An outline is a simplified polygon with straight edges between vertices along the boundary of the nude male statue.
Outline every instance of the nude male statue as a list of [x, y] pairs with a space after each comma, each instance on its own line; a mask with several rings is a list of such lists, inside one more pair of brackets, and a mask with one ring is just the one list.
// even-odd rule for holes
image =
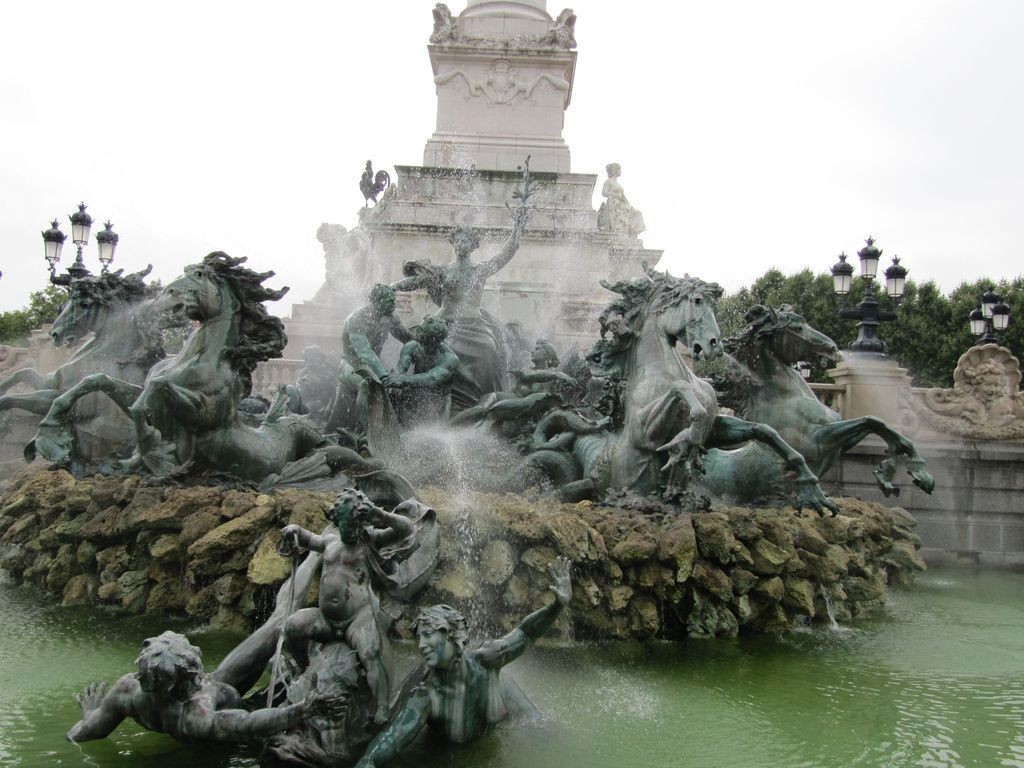
[[409, 536], [413, 531], [413, 524], [407, 518], [384, 511], [375, 505], [361, 492], [349, 488], [338, 495], [329, 515], [337, 527], [338, 534], [317, 535], [295, 524], [286, 525], [281, 532], [283, 537], [296, 539], [299, 547], [324, 554], [317, 608], [302, 609], [292, 614], [284, 624], [285, 646], [303, 669], [309, 664], [308, 642], [344, 641], [356, 651], [376, 702], [375, 721], [386, 723], [390, 693], [390, 680], [382, 656], [384, 638], [378, 626], [379, 601], [371, 588], [367, 546], [383, 547]]
[[465, 651], [468, 629], [464, 615], [449, 606], [437, 605], [423, 610], [415, 622], [419, 648], [429, 672], [425, 681], [414, 688], [404, 706], [395, 715], [386, 729], [372, 741], [355, 768], [374, 768], [391, 760], [415, 739], [424, 726], [429, 725], [453, 742], [463, 743], [476, 739], [488, 726], [505, 718], [513, 706], [529, 706], [521, 692], [499, 677], [502, 667], [519, 657], [531, 643], [548, 631], [562, 610], [571, 600], [570, 562], [563, 557], [547, 569], [556, 601], [526, 617], [518, 627], [504, 637], [484, 643], [479, 649]]
[[258, 741], [293, 727], [309, 717], [343, 706], [343, 702], [320, 698], [313, 693], [302, 702], [278, 708], [247, 711], [241, 707], [241, 697], [233, 686], [204, 674], [200, 650], [179, 633], [168, 631], [144, 642], [137, 660], [137, 673], [124, 675], [107, 691], [102, 683], [93, 684], [76, 697], [84, 715], [67, 733], [67, 739], [77, 742], [105, 738], [125, 719], [130, 717], [146, 729], [167, 734], [181, 742], [214, 741]]

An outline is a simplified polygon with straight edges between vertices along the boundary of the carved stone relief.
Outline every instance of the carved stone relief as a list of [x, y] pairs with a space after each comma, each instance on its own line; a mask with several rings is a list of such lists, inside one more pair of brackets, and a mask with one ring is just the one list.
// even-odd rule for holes
[[960, 358], [955, 372], [953, 389], [934, 388], [914, 391], [912, 408], [925, 422], [938, 431], [970, 439], [1005, 440], [1024, 440], [1024, 393], [1020, 393], [1021, 372], [1019, 360], [1007, 349], [993, 343], [972, 348]]

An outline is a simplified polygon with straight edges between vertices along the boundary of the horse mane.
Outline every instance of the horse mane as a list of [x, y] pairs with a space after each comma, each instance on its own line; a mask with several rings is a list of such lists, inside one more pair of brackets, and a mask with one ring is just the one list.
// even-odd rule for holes
[[725, 351], [732, 355], [741, 355], [763, 339], [773, 336], [779, 331], [796, 322], [804, 322], [803, 317], [796, 312], [790, 304], [783, 304], [776, 311], [761, 304], [755, 304], [748, 309], [744, 316], [746, 326], [740, 331], [724, 339], [722, 343]]
[[263, 302], [279, 300], [289, 291], [288, 287], [277, 290], [267, 288], [261, 284], [276, 273], [270, 271], [259, 273], [242, 266], [247, 259], [243, 257], [234, 258], [221, 251], [209, 253], [203, 260], [203, 265], [211, 270], [228, 285], [240, 303], [239, 340], [236, 346], [224, 351], [229, 362], [242, 378], [245, 393], [251, 392], [251, 374], [258, 363], [281, 356], [287, 340], [282, 321], [277, 317], [269, 314]]
[[145, 270], [125, 275], [121, 270], [82, 277], [74, 280], [71, 285], [68, 297], [85, 307], [99, 305], [108, 306], [118, 303], [133, 304], [153, 297], [161, 290], [157, 284], [146, 284], [143, 279], [152, 271], [152, 266], [148, 264]]

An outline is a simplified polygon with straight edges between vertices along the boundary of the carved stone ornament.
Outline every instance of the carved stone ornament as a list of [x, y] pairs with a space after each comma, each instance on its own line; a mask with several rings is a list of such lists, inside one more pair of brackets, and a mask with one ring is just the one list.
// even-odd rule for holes
[[574, 34], [576, 16], [571, 8], [564, 9], [554, 21], [548, 31], [542, 34], [522, 35], [511, 37], [495, 37], [468, 35], [462, 33], [459, 29], [457, 20], [452, 18], [451, 10], [443, 3], [437, 3], [432, 11], [434, 26], [428, 42], [435, 45], [449, 44], [484, 48], [553, 49], [574, 50], [577, 45]]
[[357, 227], [349, 231], [342, 225], [324, 223], [318, 228], [317, 237], [323, 247], [325, 262], [325, 275], [327, 283], [333, 293], [344, 292], [353, 287], [361, 287], [369, 269], [372, 249], [368, 235], [362, 228]]
[[915, 391], [912, 406], [925, 422], [938, 431], [971, 439], [1002, 440], [1024, 440], [1024, 393], [1020, 393], [1021, 372], [1019, 360], [1006, 348], [994, 344], [972, 347], [960, 358], [954, 376], [954, 389], [935, 388]]
[[560, 91], [567, 91], [570, 86], [567, 80], [543, 72], [528, 81], [521, 79], [519, 71], [506, 60], [498, 59], [492, 63], [482, 78], [478, 80], [474, 75], [460, 68], [447, 71], [436, 76], [434, 80], [436, 85], [445, 85], [459, 77], [464, 79], [469, 89], [469, 97], [483, 96], [492, 104], [512, 104], [519, 96], [526, 100], [531, 98], [536, 87], [543, 81]]

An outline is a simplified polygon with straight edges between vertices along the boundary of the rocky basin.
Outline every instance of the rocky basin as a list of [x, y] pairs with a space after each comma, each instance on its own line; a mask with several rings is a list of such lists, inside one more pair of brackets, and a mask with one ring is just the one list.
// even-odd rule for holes
[[[481, 633], [508, 629], [529, 611], [549, 600], [545, 566], [560, 554], [574, 561], [574, 608], [559, 620], [563, 636], [586, 639], [721, 637], [744, 631], [779, 632], [813, 622], [846, 621], [875, 612], [886, 605], [888, 585], [907, 583], [923, 568], [913, 519], [903, 510], [853, 499], [838, 499], [840, 514], [829, 518], [807, 511], [718, 507], [693, 514], [580, 504], [568, 505], [511, 496], [460, 494], [457, 499], [427, 488], [421, 498], [437, 509], [442, 531], [441, 568], [420, 603], [446, 602], [463, 608]], [[280, 527], [292, 521], [314, 530], [323, 529], [331, 495], [293, 490], [265, 494], [212, 487], [148, 487], [136, 477], [75, 478], [64, 471], [26, 470], [15, 478], [0, 498], [0, 567], [17, 581], [40, 585], [69, 605], [97, 605], [120, 611], [186, 615], [214, 626], [249, 630], [268, 614], [277, 587], [287, 575], [290, 562], [274, 552]], [[395, 624], [398, 634], [407, 634], [410, 609]]]

